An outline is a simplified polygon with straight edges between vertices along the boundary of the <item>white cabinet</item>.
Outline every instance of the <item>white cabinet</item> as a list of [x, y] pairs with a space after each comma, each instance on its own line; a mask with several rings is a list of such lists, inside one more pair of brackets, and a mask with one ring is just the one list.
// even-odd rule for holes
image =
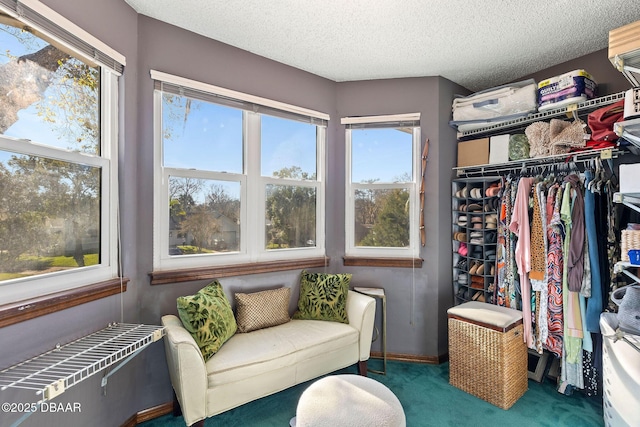
[[600, 320], [600, 326], [603, 337], [603, 401], [605, 425], [613, 427], [632, 426], [640, 426], [640, 336], [626, 334], [622, 337], [616, 331], [618, 324], [615, 313], [602, 313]]

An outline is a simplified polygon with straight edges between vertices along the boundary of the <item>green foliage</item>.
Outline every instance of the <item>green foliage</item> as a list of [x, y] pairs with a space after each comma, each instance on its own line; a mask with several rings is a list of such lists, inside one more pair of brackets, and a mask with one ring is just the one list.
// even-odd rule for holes
[[208, 249], [202, 248], [198, 248], [197, 246], [187, 245], [180, 245], [176, 247], [181, 250], [183, 254], [190, 254], [209, 253], [213, 253], [214, 251]]
[[[95, 229], [100, 222], [100, 169], [41, 157], [15, 154], [5, 163], [0, 163], [0, 195], [4, 201], [0, 206], [0, 264], [3, 273], [13, 276], [27, 276], [56, 269], [71, 268], [99, 263], [97, 254], [82, 258], [88, 247], [82, 244], [91, 238], [87, 230]], [[40, 38], [17, 21], [5, 22], [1, 29], [12, 35], [26, 49], [29, 60], [39, 66], [37, 79], [42, 82], [37, 89], [23, 97], [23, 103], [15, 105], [17, 109], [33, 106], [43, 123], [48, 123], [68, 149], [93, 154], [100, 154], [99, 102], [100, 90], [100, 70], [74, 58], [54, 45], [55, 41]], [[76, 257], [61, 257], [69, 242], [73, 242]], [[14, 68], [17, 77], [24, 80], [35, 79], [31, 74], [21, 74], [21, 68]], [[15, 64], [21, 60], [7, 51], [6, 55]]]
[[[266, 199], [266, 214], [272, 225], [267, 229], [267, 248], [305, 247], [308, 241], [315, 241], [316, 221], [316, 197], [315, 188], [295, 185], [286, 185], [285, 181], [282, 185], [268, 185]], [[312, 179], [313, 177], [304, 172], [298, 167], [282, 168], [273, 174], [281, 178]]]
[[[100, 172], [98, 169], [35, 156], [13, 155], [6, 165], [0, 162], [0, 185], [3, 189], [2, 197], [11, 202], [0, 205], [0, 264], [5, 272], [43, 271], [47, 269], [41, 265], [24, 264], [26, 259], [38, 259], [45, 260], [47, 256], [61, 255], [70, 243], [72, 252], [78, 250], [72, 267], [77, 267], [87, 249], [81, 243], [87, 240], [87, 231], [100, 222], [99, 199], [98, 200]], [[51, 264], [47, 267], [58, 267]], [[84, 265], [92, 265], [85, 261]]]
[[387, 195], [376, 202], [381, 204], [379, 214], [372, 229], [358, 244], [361, 246], [386, 247], [405, 247], [409, 245], [410, 238], [409, 231], [410, 230], [409, 223], [410, 220], [408, 211], [409, 201], [409, 193], [400, 189], [395, 189], [388, 192]]
[[100, 90], [100, 68], [92, 67], [74, 58], [63, 58], [58, 61], [58, 68], [54, 73], [48, 88], [50, 95], [35, 105], [39, 117], [44, 121], [50, 123], [61, 139], [69, 143], [68, 148], [94, 154], [100, 154], [99, 98]]

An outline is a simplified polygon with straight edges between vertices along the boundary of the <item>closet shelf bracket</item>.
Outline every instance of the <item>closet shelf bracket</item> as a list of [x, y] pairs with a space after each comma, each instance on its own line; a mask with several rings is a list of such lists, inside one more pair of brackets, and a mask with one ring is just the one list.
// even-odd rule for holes
[[640, 268], [640, 265], [636, 265], [629, 263], [631, 262], [619, 261], [621, 262], [617, 262], [614, 266], [614, 272], [618, 273], [622, 273], [626, 275], [630, 278], [636, 283], [640, 283], [640, 278], [636, 275], [632, 273], [627, 269], [630, 268]]
[[[117, 367], [102, 379], [102, 386], [106, 386], [106, 379], [146, 347], [164, 337], [164, 327], [153, 325], [114, 323], [101, 330], [49, 351], [33, 358], [0, 371], [0, 391], [11, 389], [33, 390], [39, 398], [39, 405], [65, 392], [68, 388], [117, 363]], [[26, 412], [13, 426], [17, 426], [34, 412]], [[30, 407], [37, 409], [37, 403]]]
[[640, 148], [640, 119], [633, 119], [614, 123], [614, 132], [619, 136], [630, 142], [634, 146]]

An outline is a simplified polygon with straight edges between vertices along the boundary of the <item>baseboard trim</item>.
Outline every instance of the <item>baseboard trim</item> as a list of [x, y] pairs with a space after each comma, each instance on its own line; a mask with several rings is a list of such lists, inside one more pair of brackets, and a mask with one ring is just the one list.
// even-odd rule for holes
[[169, 414], [173, 412], [173, 401], [155, 406], [141, 411], [133, 415], [122, 424], [121, 427], [134, 427], [141, 423]]
[[[448, 354], [437, 356], [413, 355], [409, 354], [393, 353], [387, 353], [387, 360], [406, 362], [422, 363], [429, 364], [440, 364], [448, 361]], [[372, 351], [371, 354], [371, 358], [378, 359], [384, 358], [382, 352]]]

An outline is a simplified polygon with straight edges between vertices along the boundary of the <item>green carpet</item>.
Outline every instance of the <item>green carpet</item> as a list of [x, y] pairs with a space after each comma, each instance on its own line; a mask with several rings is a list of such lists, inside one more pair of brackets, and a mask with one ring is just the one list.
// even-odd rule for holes
[[[386, 376], [371, 373], [367, 376], [384, 384], [396, 394], [404, 408], [408, 426], [455, 426], [482, 427], [486, 426], [551, 427], [575, 427], [604, 426], [601, 398], [589, 398], [578, 392], [569, 397], [556, 392], [553, 381], [546, 379], [542, 384], [529, 380], [529, 390], [510, 409], [505, 411], [448, 384], [448, 364], [435, 365], [389, 361]], [[226, 427], [241, 426], [288, 427], [290, 418], [295, 415], [296, 405], [301, 393], [314, 381], [310, 381], [207, 419], [204, 425]], [[144, 427], [176, 427], [185, 425], [183, 418], [168, 415], [140, 424]], [[335, 372], [334, 374], [356, 373], [355, 366]], [[370, 368], [378, 368], [376, 359], [370, 362]]]

